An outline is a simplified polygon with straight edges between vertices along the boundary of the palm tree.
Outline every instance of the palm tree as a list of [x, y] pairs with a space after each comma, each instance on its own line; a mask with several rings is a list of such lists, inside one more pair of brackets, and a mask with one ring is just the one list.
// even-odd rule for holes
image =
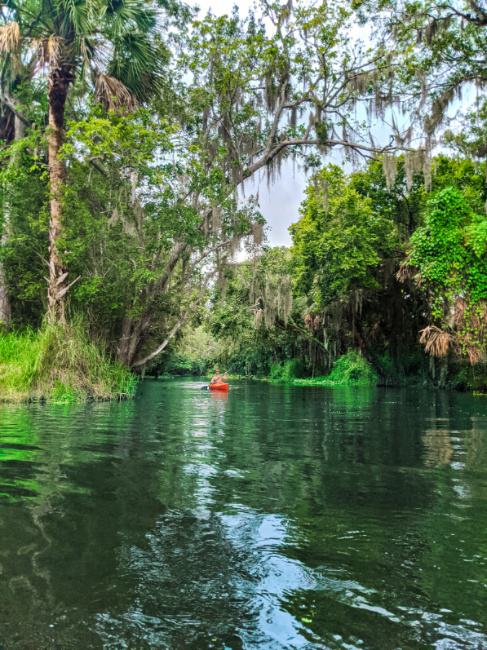
[[48, 79], [49, 126], [48, 131], [48, 152], [50, 191], [48, 317], [51, 322], [65, 322], [65, 296], [73, 282], [67, 283], [68, 272], [63, 261], [63, 254], [59, 247], [64, 227], [62, 200], [66, 177], [66, 166], [60, 154], [65, 134], [65, 109], [69, 89], [80, 76], [93, 83], [96, 96], [107, 107], [134, 106], [137, 101], [144, 102], [158, 89], [161, 80], [157, 46], [154, 40], [157, 24], [157, 10], [150, 0], [15, 0], [7, 0], [2, 13], [5, 25], [0, 25], [0, 53], [6, 57], [19, 48], [36, 63], [35, 74], [46, 74]]
[[[27, 123], [24, 112], [20, 106], [20, 102], [15, 93], [25, 75], [26, 68], [21, 57], [19, 35], [17, 25], [13, 24], [10, 28], [0, 28], [0, 55], [2, 62], [0, 70], [0, 140], [5, 147], [25, 137]], [[11, 313], [11, 306], [6, 273], [2, 259], [0, 259], [0, 328], [6, 330], [10, 329]], [[0, 239], [0, 252], [7, 246], [10, 236], [10, 209], [8, 197], [8, 191], [3, 191]], [[14, 165], [17, 157], [14, 153], [8, 165]], [[8, 190], [8, 186], [1, 189]]]

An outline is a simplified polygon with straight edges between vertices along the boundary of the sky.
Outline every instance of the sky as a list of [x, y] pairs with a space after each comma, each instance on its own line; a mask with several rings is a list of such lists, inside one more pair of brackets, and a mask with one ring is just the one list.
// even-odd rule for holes
[[[297, 169], [293, 172], [292, 162], [286, 165], [283, 164], [281, 176], [271, 187], [269, 192], [265, 178], [259, 183], [250, 183], [245, 188], [246, 193], [256, 195], [258, 190], [261, 211], [268, 224], [267, 238], [272, 246], [291, 246], [291, 240], [288, 230], [289, 226], [298, 220], [298, 208], [304, 197], [304, 191], [306, 184], [306, 179], [303, 172]], [[200, 7], [200, 16], [205, 15], [210, 8], [214, 15], [222, 15], [231, 11], [233, 5], [238, 4], [242, 16], [254, 4], [253, 0], [240, 0], [236, 3], [231, 0], [198, 0], [194, 3]]]
[[[247, 196], [251, 194], [259, 195], [260, 210], [268, 224], [267, 235], [270, 245], [275, 246], [290, 246], [292, 242], [288, 230], [289, 226], [298, 221], [300, 204], [305, 198], [304, 191], [308, 181], [303, 171], [289, 161], [283, 162], [280, 176], [269, 189], [265, 175], [261, 172], [261, 180], [249, 179], [244, 189]], [[210, 9], [215, 16], [231, 13], [234, 4], [238, 4], [240, 14], [244, 15], [255, 4], [255, 0], [201, 0], [187, 0], [188, 4], [192, 2], [200, 7], [200, 17], [204, 16]], [[371, 132], [379, 141], [384, 139], [384, 135], [391, 129], [382, 122], [373, 125]], [[351, 166], [343, 161], [339, 152], [329, 154], [328, 161], [342, 165], [346, 171], [351, 171]], [[355, 35], [363, 39], [365, 35], [361, 28], [357, 27]], [[401, 118], [396, 115], [396, 121], [400, 124]]]
[[[247, 196], [258, 192], [261, 212], [268, 223], [267, 235], [269, 242], [272, 246], [291, 246], [291, 238], [288, 231], [289, 226], [299, 220], [299, 207], [304, 198], [304, 191], [307, 184], [307, 180], [303, 171], [297, 168], [293, 169], [292, 162], [283, 163], [281, 175], [269, 189], [264, 173], [260, 179], [249, 179], [244, 189]], [[200, 0], [187, 0], [188, 3], [200, 6], [200, 16], [204, 16], [210, 9], [215, 16], [231, 13], [234, 4], [238, 5], [241, 16], [254, 6], [256, 0]], [[378, 122], [372, 125], [371, 132], [376, 139], [382, 141], [392, 133], [391, 127], [383, 122]], [[343, 166], [346, 171], [351, 171], [350, 166], [342, 160], [338, 152], [330, 156], [329, 161]], [[463, 105], [468, 104], [472, 101], [477, 90], [472, 87], [463, 101]], [[458, 101], [452, 105], [451, 110], [452, 116], [460, 109], [462, 102]], [[396, 114], [396, 123], [401, 124], [401, 116]], [[364, 35], [359, 28], [357, 34], [362, 40]]]

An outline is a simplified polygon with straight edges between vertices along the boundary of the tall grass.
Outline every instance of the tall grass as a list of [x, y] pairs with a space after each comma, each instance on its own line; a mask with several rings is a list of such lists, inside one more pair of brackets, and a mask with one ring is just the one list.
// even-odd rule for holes
[[273, 383], [284, 383], [299, 386], [326, 386], [349, 385], [376, 385], [378, 380], [377, 374], [371, 365], [360, 355], [356, 351], [351, 351], [341, 357], [334, 363], [333, 368], [330, 374], [322, 377], [308, 378], [303, 378], [303, 371], [302, 362], [297, 359], [286, 362], [283, 366], [279, 365], [272, 366], [269, 380]]
[[115, 399], [133, 396], [137, 380], [127, 367], [112, 361], [101, 347], [96, 347], [89, 338], [81, 322], [64, 325], [44, 325], [38, 333], [31, 330], [20, 333], [15, 332], [0, 336], [0, 401], [12, 401], [45, 400], [58, 402]]
[[327, 386], [350, 385], [360, 386], [371, 385], [377, 385], [378, 377], [373, 367], [359, 354], [355, 351], [350, 351], [338, 359], [334, 364], [331, 372], [329, 375], [312, 379], [297, 379], [293, 381], [294, 385], [314, 385]]
[[283, 365], [277, 364], [270, 367], [270, 379], [272, 383], [288, 383], [293, 379], [301, 378], [304, 374], [304, 369], [302, 360], [300, 358], [297, 358], [286, 361]]

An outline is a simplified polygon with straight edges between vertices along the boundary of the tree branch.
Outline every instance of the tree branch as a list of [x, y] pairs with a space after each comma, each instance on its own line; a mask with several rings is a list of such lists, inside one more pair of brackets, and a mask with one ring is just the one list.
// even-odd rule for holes
[[194, 308], [200, 304], [204, 297], [209, 280], [211, 276], [208, 276], [204, 283], [198, 299], [190, 305], [184, 314], [181, 313], [178, 320], [167, 337], [159, 346], [155, 351], [143, 358], [136, 361], [132, 365], [133, 368], [143, 365], [150, 361], [163, 351], [170, 341], [175, 335], [186, 321], [188, 316]]
[[31, 126], [29, 122], [22, 113], [18, 111], [13, 101], [9, 96], [2, 93], [0, 96], [0, 101], [12, 111], [17, 118], [27, 126], [29, 127]]

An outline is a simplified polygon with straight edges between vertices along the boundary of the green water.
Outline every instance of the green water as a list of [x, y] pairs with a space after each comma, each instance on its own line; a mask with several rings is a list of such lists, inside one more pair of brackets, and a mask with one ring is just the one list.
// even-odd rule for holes
[[407, 390], [306, 388], [236, 383], [227, 397], [199, 390], [201, 384], [193, 380], [147, 381], [133, 402], [66, 406], [60, 405], [0, 406], [0, 645], [1, 649], [76, 648], [272, 648], [475, 648], [487, 646], [487, 397]]

